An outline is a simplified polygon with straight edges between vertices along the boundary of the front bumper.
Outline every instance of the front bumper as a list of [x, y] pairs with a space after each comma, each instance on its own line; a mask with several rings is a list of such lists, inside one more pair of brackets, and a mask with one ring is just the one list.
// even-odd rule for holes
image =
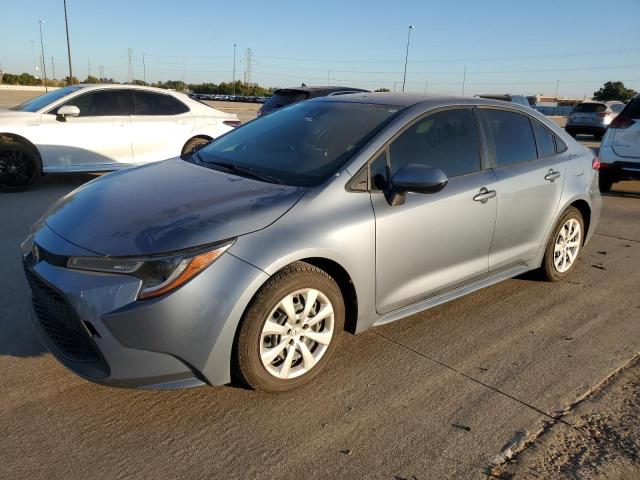
[[236, 327], [251, 296], [245, 289], [263, 282], [268, 277], [262, 271], [227, 253], [189, 282], [173, 292], [153, 300], [135, 301], [141, 282], [135, 277], [70, 270], [56, 263], [55, 258], [65, 255], [88, 255], [87, 251], [70, 244], [42, 225], [33, 238], [40, 249], [39, 262], [31, 252], [24, 257], [25, 271], [32, 290], [32, 320], [39, 335], [57, 359], [74, 372], [91, 381], [111, 386], [143, 388], [180, 388], [206, 384], [222, 384], [230, 382], [230, 356]]

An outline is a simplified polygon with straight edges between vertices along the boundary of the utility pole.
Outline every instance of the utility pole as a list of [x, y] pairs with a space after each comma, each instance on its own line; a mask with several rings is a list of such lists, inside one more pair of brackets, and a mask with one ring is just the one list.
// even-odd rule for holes
[[143, 80], [146, 84], [146, 69], [145, 54], [144, 52], [142, 57], [143, 59]]
[[233, 96], [235, 96], [235, 88], [236, 80], [235, 82], [236, 70], [236, 48], [237, 46], [235, 42], [233, 45], [233, 75], [232, 79], [233, 91]]
[[88, 58], [88, 77], [91, 76], [91, 65], [90, 58]]
[[425, 80], [425, 86], [424, 93], [427, 93], [428, 82], [429, 81]]
[[555, 95], [556, 103], [558, 99], [558, 89], [560, 80], [557, 80], [556, 84]]
[[131, 48], [127, 48], [128, 54], [128, 68], [127, 79], [127, 83], [132, 83], [133, 79], [133, 62], [132, 64], [133, 58], [133, 52]]
[[183, 58], [183, 62], [182, 79], [182, 84], [185, 85], [185, 77], [186, 63], [186, 59]]
[[411, 24], [408, 28], [408, 32], [406, 50], [403, 81], [402, 88], [402, 92], [406, 91], [405, 90], [406, 76], [407, 69], [408, 55], [409, 50], [410, 38], [411, 30], [414, 28]]
[[99, 67], [99, 78], [101, 84], [104, 77], [104, 67], [105, 66], [101, 65]]
[[55, 73], [55, 69], [54, 58], [52, 55], [51, 59], [52, 73], [52, 79], [54, 79], [56, 78]]
[[68, 52], [69, 74], [69, 81], [72, 82], [73, 75], [72, 72], [72, 65], [71, 61], [70, 44], [69, 35], [68, 20], [67, 15], [66, 0], [64, 0], [65, 25], [66, 31], [67, 48]]
[[327, 74], [327, 86], [331, 85], [330, 84], [330, 72], [328, 69]]
[[467, 68], [465, 65], [463, 72], [463, 76], [462, 91], [462, 92], [463, 97], [465, 92], [466, 76], [466, 72]]
[[42, 61], [43, 70], [44, 78], [45, 92], [48, 92], [46, 68], [44, 50], [43, 42], [42, 29], [42, 25], [44, 24], [44, 20], [39, 20], [39, 26], [41, 43]]
[[394, 82], [393, 87], [393, 92], [396, 92], [396, 88], [397, 82]]

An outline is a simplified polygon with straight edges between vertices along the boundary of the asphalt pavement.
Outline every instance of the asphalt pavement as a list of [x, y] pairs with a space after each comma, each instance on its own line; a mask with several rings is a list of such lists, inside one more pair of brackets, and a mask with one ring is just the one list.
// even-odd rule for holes
[[67, 371], [43, 348], [28, 320], [29, 291], [20, 267], [19, 244], [31, 225], [58, 198], [93, 177], [89, 175], [47, 175], [29, 192], [0, 195], [0, 256], [0, 478], [324, 478], [482, 478], [579, 399], [589, 395], [606, 378], [640, 352], [640, 183], [620, 183], [604, 200], [603, 215], [592, 242], [586, 247], [571, 279], [555, 284], [538, 281], [531, 275], [516, 278], [392, 324], [355, 336], [346, 334], [327, 372], [313, 384], [284, 396], [251, 392], [237, 385], [176, 391], [143, 391], [115, 389], [92, 384]]

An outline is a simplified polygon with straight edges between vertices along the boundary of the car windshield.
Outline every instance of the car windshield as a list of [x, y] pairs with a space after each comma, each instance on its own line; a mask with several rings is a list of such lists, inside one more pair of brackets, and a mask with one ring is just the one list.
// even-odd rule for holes
[[299, 102], [308, 98], [309, 94], [306, 92], [292, 90], [290, 91], [277, 91], [267, 100], [265, 104], [265, 108], [270, 109], [276, 109], [284, 107], [294, 103]]
[[598, 113], [606, 111], [606, 105], [597, 103], [584, 103], [576, 106], [573, 112], [582, 113]]
[[81, 88], [81, 86], [68, 86], [63, 88], [57, 89], [45, 94], [32, 99], [12, 108], [11, 110], [29, 112], [35, 112]]
[[189, 160], [211, 168], [217, 168], [238, 174], [289, 185], [307, 187], [318, 185], [331, 176], [400, 110], [396, 106], [330, 101], [312, 101], [299, 103], [253, 121], [215, 140], [196, 152]]

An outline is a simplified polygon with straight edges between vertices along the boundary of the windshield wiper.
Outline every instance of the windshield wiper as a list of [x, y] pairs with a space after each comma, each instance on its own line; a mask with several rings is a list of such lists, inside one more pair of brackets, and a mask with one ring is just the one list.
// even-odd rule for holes
[[267, 174], [248, 167], [240, 166], [224, 162], [211, 162], [205, 161], [196, 153], [196, 155], [199, 161], [208, 165], [219, 167], [228, 172], [231, 173], [265, 182], [279, 184], [285, 184], [282, 180]]

